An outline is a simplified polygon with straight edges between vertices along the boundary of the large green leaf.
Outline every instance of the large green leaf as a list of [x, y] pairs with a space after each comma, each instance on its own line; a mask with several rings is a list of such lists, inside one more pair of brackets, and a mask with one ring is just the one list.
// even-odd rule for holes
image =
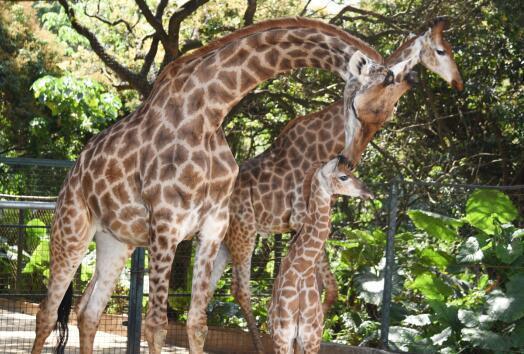
[[457, 229], [464, 223], [460, 220], [430, 212], [421, 210], [411, 210], [407, 213], [417, 228], [425, 231], [430, 235], [444, 241], [453, 241], [457, 235]]
[[442, 270], [448, 266], [449, 262], [449, 255], [444, 252], [429, 247], [423, 249], [420, 253], [419, 258], [426, 264], [432, 266], [436, 266]]
[[415, 330], [415, 329], [398, 326], [391, 326], [389, 333], [389, 341], [392, 346], [397, 350], [402, 351], [409, 351], [411, 346], [417, 342], [417, 336], [419, 336], [419, 331]]
[[432, 341], [434, 345], [436, 345], [440, 346], [445, 343], [452, 333], [452, 328], [450, 327], [446, 327], [443, 331], [439, 333], [432, 336], [431, 337], [431, 341]]
[[410, 325], [420, 327], [426, 326], [430, 324], [431, 324], [430, 314], [420, 314], [418, 315], [412, 315], [405, 317], [405, 318], [402, 322], [402, 324], [406, 325]]
[[511, 337], [512, 347], [517, 348], [521, 350], [521, 352], [524, 352], [524, 319], [520, 319], [522, 320], [518, 321], [512, 333]]
[[42, 271], [48, 268], [50, 259], [49, 254], [49, 240], [41, 240], [36, 248], [31, 255], [30, 260], [25, 266], [22, 272], [28, 274], [35, 272]]
[[499, 351], [504, 350], [509, 348], [510, 343], [505, 337], [491, 331], [482, 329], [474, 328], [464, 328], [461, 330], [462, 340], [472, 343], [476, 347], [484, 349], [495, 350]]
[[457, 257], [457, 262], [462, 263], [472, 263], [479, 262], [483, 259], [484, 255], [481, 249], [478, 240], [474, 237], [469, 237], [464, 243], [460, 245]]
[[465, 327], [470, 328], [486, 328], [495, 320], [487, 315], [476, 312], [470, 310], [462, 309], [458, 309], [458, 317], [460, 321]]
[[415, 290], [419, 291], [423, 296], [429, 300], [438, 300], [443, 301], [449, 296], [453, 293], [452, 289], [445, 283], [433, 273], [425, 272], [416, 277], [415, 279], [408, 287]]
[[518, 210], [513, 204], [508, 196], [501, 192], [496, 190], [477, 190], [469, 198], [466, 205], [466, 215], [465, 219], [473, 226], [491, 235], [495, 234], [497, 229], [497, 223], [508, 223], [516, 219], [518, 215]]
[[498, 289], [489, 294], [487, 300], [487, 314], [495, 319], [504, 321], [505, 322], [513, 322], [524, 317], [524, 274], [516, 274], [509, 278], [506, 287], [506, 293], [505, 293]]
[[520, 257], [523, 253], [523, 244], [522, 246], [523, 241], [519, 238], [514, 238], [508, 243], [504, 243], [498, 242], [495, 248], [495, 254], [503, 263], [507, 264], [511, 264]]

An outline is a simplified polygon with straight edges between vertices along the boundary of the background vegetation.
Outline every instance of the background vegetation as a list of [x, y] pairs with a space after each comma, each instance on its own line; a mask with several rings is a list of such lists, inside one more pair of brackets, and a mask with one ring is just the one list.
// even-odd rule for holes
[[[325, 339], [353, 344], [377, 345], [385, 237], [387, 182], [400, 174], [408, 181], [513, 185], [524, 185], [524, 9], [521, 2], [497, 0], [394, 0], [362, 1], [356, 6], [342, 6], [335, 12], [313, 7], [309, 1], [248, 0], [210, 1], [125, 0], [116, 2], [88, 0], [4, 4], [0, 19], [0, 155], [66, 159], [75, 159], [89, 138], [135, 109], [149, 91], [156, 75], [165, 65], [181, 55], [245, 25], [268, 18], [299, 15], [327, 20], [372, 44], [384, 57], [394, 50], [410, 32], [418, 32], [433, 16], [448, 15], [451, 26], [446, 36], [451, 43], [465, 82], [465, 92], [456, 93], [437, 77], [420, 67], [420, 85], [402, 98], [394, 121], [381, 131], [366, 152], [358, 173], [380, 196], [374, 203], [338, 202], [334, 219], [334, 239], [329, 245], [332, 264], [340, 285], [340, 299], [326, 320]], [[427, 186], [404, 182], [396, 242], [397, 260], [391, 340], [399, 350], [438, 353], [524, 351], [524, 328], [522, 212], [524, 208], [523, 191], [509, 193], [509, 197], [497, 191]], [[229, 142], [239, 163], [265, 150], [289, 119], [317, 110], [341, 97], [342, 83], [332, 74], [307, 68], [267, 81], [245, 97], [229, 115], [223, 124]], [[253, 270], [256, 315], [263, 327], [271, 281], [277, 267], [274, 253], [285, 252], [286, 236], [258, 240]], [[242, 317], [228, 294], [227, 276], [221, 282], [218, 292], [225, 295], [212, 303], [210, 322], [222, 325], [243, 325]], [[183, 293], [190, 289], [191, 243], [180, 246], [173, 272], [185, 276], [173, 280], [174, 288]], [[0, 193], [26, 194], [27, 180], [1, 173]], [[42, 272], [39, 285], [45, 285], [45, 259], [31, 258], [32, 251], [47, 245], [33, 242], [28, 247], [26, 273]], [[172, 302], [172, 316], [183, 320], [188, 300], [178, 296]], [[87, 280], [89, 273], [85, 269], [81, 281]], [[46, 237], [35, 232], [31, 239]], [[0, 165], [0, 170], [8, 173], [8, 167]]]

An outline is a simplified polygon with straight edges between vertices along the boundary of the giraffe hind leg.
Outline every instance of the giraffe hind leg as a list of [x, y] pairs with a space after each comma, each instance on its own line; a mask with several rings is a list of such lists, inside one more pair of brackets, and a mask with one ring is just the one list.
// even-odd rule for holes
[[41, 353], [46, 340], [54, 328], [58, 328], [60, 337], [56, 352], [63, 353], [67, 338], [67, 319], [71, 308], [72, 290], [70, 286], [76, 271], [81, 262], [89, 243], [94, 235], [95, 229], [90, 219], [88, 211], [83, 203], [76, 203], [72, 199], [66, 200], [61, 203], [56, 212], [51, 235], [50, 246], [51, 255], [50, 264], [50, 276], [46, 298], [41, 303], [36, 318], [36, 336], [32, 350], [33, 354]]
[[85, 354], [92, 353], [94, 340], [102, 314], [116, 285], [117, 280], [121, 273], [126, 261], [131, 254], [134, 248], [117, 240], [110, 233], [97, 232], [95, 236], [96, 242], [96, 268], [95, 273], [77, 308], [78, 325], [80, 334], [80, 353]]

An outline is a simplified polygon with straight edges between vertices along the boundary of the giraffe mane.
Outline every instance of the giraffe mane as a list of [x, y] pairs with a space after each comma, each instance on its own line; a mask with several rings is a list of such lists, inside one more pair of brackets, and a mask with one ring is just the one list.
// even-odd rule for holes
[[254, 24], [240, 29], [212, 41], [206, 45], [176, 59], [173, 63], [178, 65], [206, 55], [217, 49], [237, 40], [248, 36], [255, 33], [272, 29], [296, 28], [300, 27], [313, 28], [319, 29], [330, 34], [334, 34], [345, 42], [357, 48], [378, 63], [383, 63], [383, 58], [376, 50], [366, 43], [358, 38], [333, 25], [311, 19], [300, 17], [289, 17], [287, 18], [271, 19]]
[[306, 210], [310, 209], [309, 208], [309, 200], [311, 196], [311, 191], [312, 181], [315, 174], [318, 169], [325, 163], [321, 162], [316, 162], [318, 163], [313, 164], [307, 172], [304, 177], [302, 191], [304, 200], [306, 204]]
[[416, 39], [420, 37], [420, 35], [425, 32], [422, 32], [411, 38], [406, 40], [394, 51], [385, 59], [385, 62], [388, 63], [397, 58], [404, 49], [412, 44]]

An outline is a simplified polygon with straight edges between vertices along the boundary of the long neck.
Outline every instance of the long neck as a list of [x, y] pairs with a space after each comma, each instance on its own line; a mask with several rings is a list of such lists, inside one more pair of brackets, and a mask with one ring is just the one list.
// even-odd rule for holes
[[[183, 62], [174, 62], [172, 68], [167, 67], [159, 82], [155, 86], [157, 90], [169, 88], [173, 94], [168, 99], [174, 99], [172, 106], [177, 109], [175, 120], [186, 119], [202, 121], [204, 132], [215, 132], [220, 126], [225, 116], [237, 102], [258, 84], [280, 73], [303, 67], [311, 67], [322, 68], [336, 73], [342, 77], [346, 76], [346, 67], [349, 59], [356, 50], [366, 50], [374, 56], [376, 60], [381, 61], [381, 57], [355, 38], [340, 29], [316, 21], [296, 20], [288, 20], [284, 24], [280, 23], [275, 27], [265, 28], [225, 42], [218, 45], [211, 45], [211, 50], [193, 54]], [[166, 99], [166, 96], [158, 93], [159, 99]], [[169, 103], [157, 102], [164, 107]]]
[[283, 271], [287, 267], [292, 267], [299, 268], [303, 271], [314, 271], [316, 265], [323, 252], [325, 242], [329, 236], [330, 232], [331, 202], [331, 196], [319, 182], [317, 177], [319, 172], [312, 179], [307, 216], [303, 225], [291, 247], [284, 263], [283, 261]]

